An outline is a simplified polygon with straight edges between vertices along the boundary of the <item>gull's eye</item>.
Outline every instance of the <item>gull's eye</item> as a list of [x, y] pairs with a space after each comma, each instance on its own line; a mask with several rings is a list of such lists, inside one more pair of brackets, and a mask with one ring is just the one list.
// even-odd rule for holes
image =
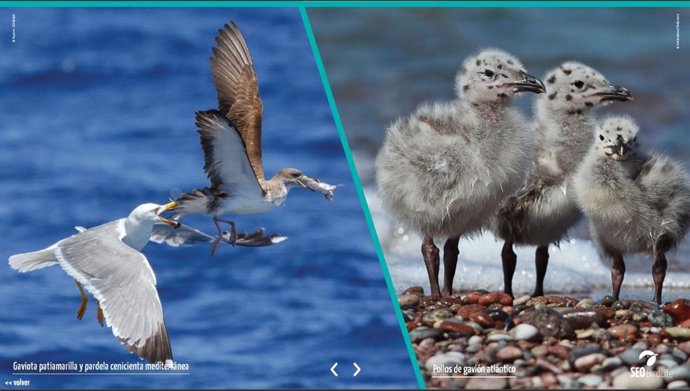
[[302, 174], [299, 172], [294, 172], [293, 174], [292, 172], [292, 177], [295, 178], [299, 178]]
[[491, 70], [490, 69], [486, 69], [483, 73], [485, 76], [489, 77], [493, 77], [495, 73]]
[[573, 85], [577, 88], [580, 89], [584, 87], [584, 82], [579, 80], [576, 81], [571, 84]]

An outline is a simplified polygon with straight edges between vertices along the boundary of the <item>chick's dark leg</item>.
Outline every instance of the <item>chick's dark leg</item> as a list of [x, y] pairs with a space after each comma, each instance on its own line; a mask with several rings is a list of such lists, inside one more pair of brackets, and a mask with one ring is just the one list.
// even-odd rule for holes
[[535, 290], [532, 296], [535, 297], [544, 295], [544, 291], [543, 287], [545, 275], [547, 270], [549, 257], [548, 245], [541, 245], [537, 247], [535, 254], [536, 283]]
[[439, 250], [435, 245], [431, 236], [426, 236], [423, 241], [421, 248], [429, 279], [432, 297], [440, 297], [441, 295], [439, 284], [439, 273], [440, 263]]
[[502, 258], [502, 263], [504, 278], [504, 292], [512, 297], [513, 297], [512, 285], [512, 281], [514, 274], [516, 266], [517, 257], [513, 250], [513, 242], [507, 239], [504, 243], [501, 254]]
[[624, 260], [622, 254], [617, 252], [612, 254], [613, 261], [613, 265], [611, 270], [612, 286], [613, 290], [612, 292], [613, 296], [617, 299], [619, 298], [621, 288], [624, 277], [625, 271], [625, 267]]
[[662, 291], [663, 287], [663, 283], [665, 278], [667, 266], [667, 261], [664, 252], [657, 250], [655, 257], [655, 261], [652, 267], [652, 271], [655, 288], [654, 299], [652, 300], [658, 304], [661, 304]]
[[452, 237], [448, 238], [444, 246], [444, 252], [443, 256], [444, 266], [444, 279], [443, 296], [449, 296], [453, 294], [452, 288], [454, 276], [455, 275], [459, 252], [458, 246], [459, 240], [459, 236], [457, 237]]
[[77, 312], [77, 317], [80, 321], [82, 319], [86, 310], [88, 302], [88, 298], [82, 286], [76, 279], [75, 282], [80, 292], [81, 296], [81, 302]]

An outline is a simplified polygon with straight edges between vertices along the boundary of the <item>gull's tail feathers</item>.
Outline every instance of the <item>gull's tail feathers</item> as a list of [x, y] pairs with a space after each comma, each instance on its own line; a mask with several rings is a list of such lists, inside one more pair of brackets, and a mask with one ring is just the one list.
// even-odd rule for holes
[[14, 269], [20, 272], [28, 272], [50, 266], [56, 265], [58, 262], [54, 254], [55, 245], [38, 251], [13, 255], [9, 257], [9, 265]]

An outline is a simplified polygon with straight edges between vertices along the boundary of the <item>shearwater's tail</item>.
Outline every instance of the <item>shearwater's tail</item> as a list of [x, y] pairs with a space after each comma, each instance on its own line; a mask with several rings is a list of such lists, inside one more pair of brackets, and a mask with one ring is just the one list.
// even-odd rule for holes
[[13, 255], [9, 257], [9, 263], [12, 268], [20, 272], [27, 272], [58, 264], [56, 257], [54, 255], [54, 246], [51, 247], [38, 251]]
[[206, 187], [202, 189], [196, 189], [189, 193], [185, 193], [174, 201], [178, 204], [172, 209], [169, 210], [174, 213], [173, 218], [176, 221], [189, 214], [206, 214], [210, 213], [218, 197], [222, 195], [222, 194], [210, 188]]

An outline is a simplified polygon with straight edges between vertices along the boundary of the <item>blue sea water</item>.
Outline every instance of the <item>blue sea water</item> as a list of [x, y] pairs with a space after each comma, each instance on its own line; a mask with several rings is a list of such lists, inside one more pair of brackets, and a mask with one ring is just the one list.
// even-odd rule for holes
[[[662, 151], [690, 168], [689, 110], [690, 88], [686, 74], [690, 66], [690, 9], [686, 8], [498, 8], [355, 8], [349, 9], [315, 8], [308, 11], [360, 177], [366, 189], [367, 199], [396, 289], [401, 290], [412, 285], [429, 286], [419, 250], [420, 238], [406, 230], [383, 207], [375, 187], [373, 162], [389, 124], [412, 111], [422, 102], [453, 99], [454, 95], [454, 77], [464, 58], [486, 47], [498, 47], [516, 55], [531, 74], [540, 76], [564, 61], [579, 61], [599, 70], [611, 83], [629, 87], [635, 98], [634, 102], [613, 104], [596, 112], [595, 116], [632, 115], [640, 125], [639, 141], [646, 147]], [[571, 231], [571, 239], [558, 248], [553, 245], [545, 286], [546, 291], [592, 295], [597, 299], [610, 290], [609, 263], [601, 258], [588, 236], [587, 225], [584, 221]], [[478, 238], [462, 240], [455, 286], [459, 289], [502, 289], [501, 244], [488, 233]], [[690, 296], [690, 238], [686, 238], [669, 257], [669, 270], [665, 284], [664, 299]], [[651, 263], [647, 256], [626, 256], [627, 275], [622, 289], [625, 297], [652, 298]], [[531, 292], [534, 285], [534, 247], [519, 247], [514, 285], [517, 292]], [[533, 96], [522, 96], [515, 102], [528, 117], [532, 113]]]
[[[11, 254], [41, 249], [73, 233], [75, 224], [90, 227], [125, 216], [141, 202], [165, 203], [171, 194], [207, 185], [194, 122], [194, 112], [217, 106], [208, 61], [216, 30], [234, 19], [246, 37], [256, 65], [264, 106], [264, 165], [268, 176], [285, 166], [299, 167], [308, 175], [339, 185], [332, 203], [315, 193], [293, 190], [283, 206], [266, 214], [236, 217], [240, 229], [250, 231], [259, 226], [290, 237], [286, 242], [267, 248], [221, 248], [214, 258], [207, 247], [175, 248], [150, 243], [144, 251], [156, 273], [158, 289], [176, 361], [191, 365], [187, 376], [13, 376], [12, 362], [139, 362], [116, 341], [109, 329], [98, 326], [92, 301], [82, 322], [75, 317], [80, 297], [72, 279], [57, 266], [21, 275], [4, 264], [0, 271], [0, 389], [6, 380], [31, 379], [30, 388], [287, 388], [416, 387], [414, 375], [316, 67], [297, 9], [0, 9], [0, 232], [0, 259], [6, 260]], [[191, 216], [186, 223], [213, 233], [211, 219]], [[354, 379], [352, 361], [358, 363], [363, 371]], [[339, 362], [337, 379], [328, 371], [334, 362]], [[14, 33], [9, 21], [15, 15]]]

